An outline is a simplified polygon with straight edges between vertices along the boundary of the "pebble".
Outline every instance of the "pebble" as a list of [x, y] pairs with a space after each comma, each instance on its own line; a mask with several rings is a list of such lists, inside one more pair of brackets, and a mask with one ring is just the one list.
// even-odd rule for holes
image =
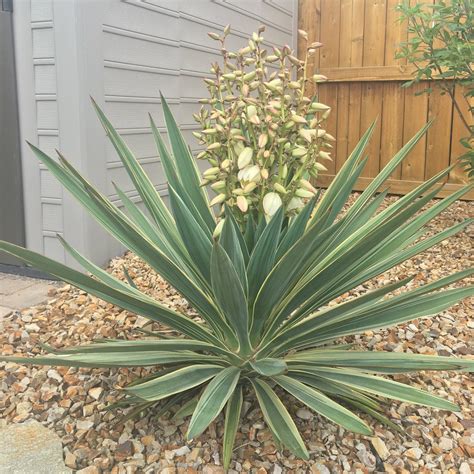
[[187, 446], [183, 446], [183, 447], [176, 449], [173, 451], [175, 456], [184, 456], [191, 452], [190, 448]]
[[100, 474], [100, 473], [99, 469], [95, 466], [90, 466], [76, 471], [76, 474]]
[[453, 449], [453, 440], [449, 438], [443, 437], [441, 437], [439, 442], [439, 446], [442, 450], [447, 451], [449, 451]]
[[319, 463], [316, 463], [311, 466], [311, 470], [312, 474], [331, 474], [331, 471], [324, 465], [318, 462]]
[[414, 460], [418, 460], [422, 458], [423, 452], [420, 448], [411, 448], [407, 450], [402, 454], [407, 457]]
[[378, 437], [373, 437], [375, 438], [371, 438], [371, 442], [374, 448], [379, 456], [383, 461], [387, 459], [390, 455], [390, 452], [382, 439]]
[[90, 389], [89, 392], [88, 392], [90, 396], [96, 400], [98, 400], [102, 394], [103, 392], [103, 388], [99, 387], [97, 387]]
[[468, 463], [467, 462], [463, 462], [459, 467], [459, 474], [471, 474], [471, 469]]
[[133, 445], [131, 441], [124, 441], [126, 442], [120, 444], [116, 447], [114, 455], [117, 460], [122, 461], [126, 459], [131, 457], [133, 454]]
[[304, 420], [311, 420], [313, 417], [313, 413], [309, 410], [305, 408], [299, 408], [296, 412], [296, 416]]
[[76, 428], [79, 430], [87, 430], [91, 429], [94, 425], [94, 422], [89, 420], [78, 420], [76, 424]]

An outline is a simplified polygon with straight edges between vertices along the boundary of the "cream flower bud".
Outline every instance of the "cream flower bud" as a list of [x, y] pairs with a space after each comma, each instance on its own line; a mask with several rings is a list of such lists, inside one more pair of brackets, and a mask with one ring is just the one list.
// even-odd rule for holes
[[257, 110], [255, 106], [253, 105], [249, 105], [246, 110], [247, 116], [249, 119], [257, 114]]
[[302, 198], [309, 198], [313, 197], [314, 193], [303, 188], [299, 188], [295, 191], [295, 195]]
[[300, 179], [299, 184], [304, 188], [313, 193], [316, 193], [317, 191], [312, 185], [310, 182], [305, 179]]
[[332, 142], [336, 141], [335, 137], [328, 133], [327, 132], [324, 136], [325, 139], [329, 141], [334, 141]]
[[268, 135], [266, 134], [261, 134], [258, 139], [258, 144], [259, 148], [264, 148], [266, 145], [268, 141]]
[[231, 165], [231, 161], [228, 159], [224, 159], [226, 160], [222, 161], [221, 166], [220, 164], [221, 169], [225, 170], [229, 169], [230, 165]]
[[306, 40], [308, 39], [308, 33], [305, 31], [301, 29], [298, 29], [298, 34]]
[[206, 178], [208, 178], [210, 176], [216, 175], [220, 170], [219, 171], [219, 167], [212, 167], [210, 168], [209, 168], [203, 172], [203, 176]]
[[248, 203], [247, 199], [243, 196], [238, 196], [236, 200], [237, 205], [241, 212], [245, 213], [248, 209]]
[[321, 159], [329, 160], [332, 161], [332, 159], [330, 155], [330, 153], [323, 151], [319, 151], [319, 153], [318, 154]]
[[225, 219], [221, 219], [216, 226], [213, 233], [213, 238], [217, 238], [221, 233], [225, 222]]
[[315, 165], [314, 166], [317, 170], [322, 171], [327, 171], [327, 168], [322, 164], [318, 162], [317, 162], [313, 164]]
[[287, 191], [284, 186], [283, 186], [279, 183], [275, 183], [274, 186], [275, 191], [276, 191], [282, 194], [286, 194], [287, 192]]
[[216, 182], [211, 185], [211, 188], [215, 191], [219, 192], [225, 190], [226, 184], [226, 182], [221, 180]]
[[270, 55], [265, 58], [265, 61], [271, 63], [276, 62], [279, 58], [278, 56], [274, 55]]
[[219, 204], [225, 201], [226, 197], [227, 196], [223, 193], [222, 193], [220, 194], [219, 194], [212, 199], [209, 204], [211, 207], [217, 204]]
[[215, 143], [213, 143], [207, 147], [207, 150], [210, 151], [216, 150], [221, 148], [221, 144], [217, 142]]
[[291, 118], [295, 123], [300, 123], [304, 124], [307, 123], [307, 120], [303, 117], [299, 115], [295, 114], [293, 114]]
[[290, 81], [288, 85], [290, 89], [300, 89], [301, 87], [301, 86], [300, 82], [296, 81]]
[[244, 194], [248, 194], [254, 190], [256, 188], [257, 184], [255, 182], [251, 182], [247, 184], [246, 184], [243, 189]]
[[249, 118], [249, 122], [253, 123], [255, 125], [259, 125], [261, 122], [258, 116], [259, 115], [255, 115]]
[[247, 82], [250, 81], [251, 81], [255, 78], [256, 74], [256, 71], [251, 71], [243, 76], [243, 80]]
[[313, 139], [315, 130], [307, 129], [300, 129], [298, 133], [303, 138], [308, 142], [311, 143]]
[[252, 148], [249, 147], [245, 147], [240, 153], [238, 157], [238, 168], [241, 169], [245, 168], [247, 166], [252, 162], [253, 152]]
[[280, 197], [277, 193], [273, 192], [269, 192], [264, 196], [263, 201], [263, 208], [266, 215], [270, 217], [274, 215], [282, 205], [282, 201]]
[[[242, 151], [243, 151], [245, 147], [243, 143], [240, 140], [233, 145], [233, 149], [236, 155], [239, 156]], [[240, 133], [240, 130], [239, 131]]]
[[313, 81], [317, 83], [325, 82], [329, 79], [325, 76], [320, 74], [316, 74], [312, 76], [313, 80]]
[[326, 111], [330, 109], [330, 107], [325, 104], [317, 102], [313, 102], [310, 107], [311, 107], [312, 110], [319, 111]]
[[306, 155], [308, 151], [306, 148], [302, 147], [296, 147], [292, 152], [292, 156], [295, 157], [301, 157]]

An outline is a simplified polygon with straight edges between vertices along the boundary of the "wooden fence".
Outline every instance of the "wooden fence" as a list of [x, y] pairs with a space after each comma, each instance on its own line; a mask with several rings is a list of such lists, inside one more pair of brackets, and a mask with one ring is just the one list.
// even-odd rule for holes
[[[320, 101], [331, 106], [332, 111], [326, 127], [337, 139], [328, 174], [321, 177], [321, 185], [327, 185], [354, 147], [359, 138], [372, 122], [377, 118], [377, 125], [368, 149], [369, 159], [363, 176], [356, 185], [356, 189], [362, 190], [387, 162], [430, 118], [437, 117], [433, 125], [394, 174], [390, 182], [391, 192], [403, 194], [455, 161], [464, 151], [458, 140], [467, 134], [449, 97], [436, 92], [431, 95], [416, 95], [426, 84], [418, 84], [406, 89], [400, 85], [411, 77], [411, 70], [406, 61], [394, 59], [399, 43], [407, 39], [407, 27], [398, 21], [399, 15], [394, 8], [401, 0], [299, 0], [299, 28], [308, 32], [309, 42], [318, 41], [324, 44], [310, 60], [309, 73], [318, 72], [327, 76], [330, 81], [320, 86], [319, 95]], [[447, 194], [460, 187], [466, 180], [464, 172], [457, 167], [451, 174], [443, 193]], [[304, 42], [299, 38], [298, 53], [301, 58], [305, 52]], [[467, 198], [474, 199], [472, 191]], [[462, 95], [458, 89], [455, 95]]]

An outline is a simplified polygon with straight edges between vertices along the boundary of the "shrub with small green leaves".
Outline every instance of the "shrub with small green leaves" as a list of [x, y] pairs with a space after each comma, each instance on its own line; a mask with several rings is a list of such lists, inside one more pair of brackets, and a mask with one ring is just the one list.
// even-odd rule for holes
[[[400, 20], [408, 24], [409, 39], [401, 44], [397, 57], [407, 59], [409, 63], [415, 66], [414, 78], [404, 84], [404, 88], [424, 80], [430, 80], [429, 84], [422, 92], [431, 93], [434, 87], [440, 88], [443, 94], [448, 94], [453, 102], [455, 112], [460, 118], [467, 135], [460, 140], [466, 151], [459, 159], [470, 178], [474, 178], [474, 109], [473, 105], [474, 95], [474, 3], [470, 0], [441, 0], [434, 3], [410, 2], [406, 0], [397, 6], [397, 10], [402, 14]], [[463, 87], [463, 94], [455, 94], [455, 87]], [[467, 108], [461, 105], [462, 100], [467, 102]]]
[[[268, 220], [282, 204], [286, 216], [294, 216], [317, 191], [309, 181], [326, 169], [322, 161], [331, 159], [330, 152], [334, 138], [322, 127], [330, 112], [330, 107], [319, 102], [316, 93], [318, 84], [327, 79], [321, 75], [306, 76], [308, 59], [322, 45], [318, 42], [307, 45], [305, 59], [300, 61], [287, 46], [270, 51], [264, 47], [263, 26], [252, 36], [247, 45], [235, 52], [228, 52], [225, 41], [230, 29], [226, 27], [222, 35], [209, 33], [210, 37], [220, 43], [220, 49], [223, 59], [222, 65], [212, 64], [211, 71], [215, 78], [205, 80], [210, 97], [200, 101], [206, 105], [194, 117], [203, 129], [194, 133], [205, 150], [198, 154], [196, 158], [207, 160], [211, 166], [204, 172], [202, 184], [209, 185], [217, 193], [210, 205], [220, 205], [219, 215], [223, 215], [225, 206], [230, 207], [238, 223], [242, 225], [249, 219], [257, 221], [259, 214], [264, 213]], [[304, 41], [308, 37], [304, 31], [300, 31]], [[310, 85], [313, 94], [307, 98]]]
[[397, 292], [412, 280], [414, 274], [341, 302], [341, 296], [373, 278], [463, 230], [472, 218], [432, 235], [428, 223], [473, 186], [466, 186], [426, 209], [426, 204], [440, 192], [449, 167], [387, 207], [382, 205], [387, 192], [384, 183], [425, 133], [427, 126], [417, 133], [395, 156], [350, 206], [344, 207], [366, 163], [364, 151], [375, 126], [370, 126], [325, 193], [308, 201], [299, 214], [289, 218], [281, 204], [269, 219], [258, 202], [250, 201], [255, 219], [246, 219], [242, 229], [237, 220], [240, 210], [231, 205], [224, 206], [224, 223], [218, 237], [214, 237], [218, 223], [201, 182], [197, 166], [163, 97], [162, 103], [171, 151], [167, 147], [152, 120], [151, 127], [169, 183], [169, 209], [120, 135], [96, 105], [98, 116], [147, 209], [145, 213], [118, 187], [125, 213], [91, 185], [61, 154], [58, 162], [32, 145], [35, 155], [107, 231], [155, 270], [193, 306], [199, 316], [194, 318], [168, 307], [138, 289], [131, 278], [121, 280], [99, 268], [62, 239], [65, 250], [90, 273], [84, 274], [36, 253], [7, 242], [0, 242], [0, 249], [106, 301], [173, 330], [173, 336], [156, 331], [139, 340], [102, 340], [61, 350], [45, 346], [49, 354], [33, 357], [1, 356], [0, 361], [79, 367], [150, 367], [151, 373], [124, 388], [124, 397], [116, 405], [131, 408], [127, 416], [137, 415], [152, 407], [162, 414], [179, 404], [181, 416], [192, 413], [186, 437], [197, 438], [220, 413], [224, 412], [223, 464], [229, 466], [244, 397], [256, 399], [277, 445], [305, 459], [309, 454], [288, 409], [280, 398], [283, 393], [348, 430], [370, 436], [372, 430], [357, 414], [365, 413], [393, 428], [398, 427], [384, 415], [384, 398], [455, 411], [458, 406], [435, 395], [390, 379], [387, 375], [425, 370], [474, 370], [472, 359], [362, 350], [340, 343], [341, 338], [402, 323], [412, 319], [434, 315], [474, 293], [472, 286], [444, 288], [473, 274], [468, 269], [424, 285]]

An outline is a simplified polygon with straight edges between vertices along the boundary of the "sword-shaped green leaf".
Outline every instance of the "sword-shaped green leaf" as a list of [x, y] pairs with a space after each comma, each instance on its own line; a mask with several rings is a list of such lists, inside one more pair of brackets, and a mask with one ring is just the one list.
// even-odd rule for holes
[[284, 405], [275, 393], [267, 383], [260, 379], [251, 379], [252, 384], [256, 394], [266, 422], [277, 436], [279, 441], [283, 444], [294, 454], [304, 459], [309, 459], [308, 452], [295, 424]]
[[189, 424], [187, 435], [188, 440], [194, 438], [203, 432], [208, 426], [218, 415], [222, 410], [235, 389], [240, 376], [240, 369], [236, 367], [228, 367], [218, 374], [210, 381], [200, 398]]
[[185, 391], [200, 385], [204, 383], [222, 371], [222, 367], [217, 365], [207, 364], [201, 365], [190, 365], [167, 374], [137, 385], [127, 387], [125, 390], [145, 400], [154, 401], [160, 400], [166, 398], [171, 395]]

